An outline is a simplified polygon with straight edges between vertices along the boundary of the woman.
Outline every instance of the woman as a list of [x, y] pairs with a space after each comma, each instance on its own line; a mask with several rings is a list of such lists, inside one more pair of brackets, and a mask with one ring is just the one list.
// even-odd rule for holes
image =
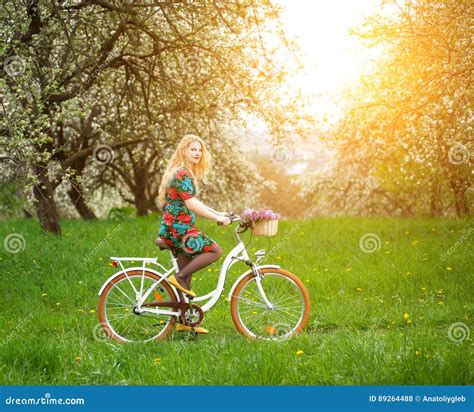
[[177, 260], [179, 271], [176, 275], [167, 279], [174, 286], [191, 297], [197, 296], [190, 288], [192, 274], [218, 260], [222, 254], [222, 250], [218, 244], [195, 226], [195, 214], [227, 225], [231, 222], [224, 212], [218, 212], [207, 206], [195, 197], [199, 181], [205, 181], [205, 175], [210, 165], [210, 156], [202, 139], [196, 135], [188, 134], [183, 137], [179, 143], [166, 168], [159, 190], [159, 199], [162, 206], [162, 220], [158, 238], [156, 242], [158, 246], [164, 242], [172, 251]]

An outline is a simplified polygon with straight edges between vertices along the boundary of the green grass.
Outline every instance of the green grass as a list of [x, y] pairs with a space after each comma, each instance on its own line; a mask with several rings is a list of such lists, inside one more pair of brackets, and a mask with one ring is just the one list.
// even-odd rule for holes
[[[203, 324], [211, 333], [192, 342], [182, 334], [174, 333], [161, 343], [119, 345], [94, 340], [93, 331], [98, 322], [96, 311], [100, 286], [116, 269], [109, 266], [109, 256], [159, 256], [163, 264], [169, 253], [157, 251], [153, 242], [159, 226], [158, 215], [121, 222], [108, 220], [92, 222], [62, 221], [63, 237], [42, 234], [36, 220], [11, 220], [2, 222], [0, 230], [1, 306], [0, 331], [0, 384], [287, 384], [292, 385], [411, 384], [472, 384], [472, 336], [456, 343], [447, 336], [450, 325], [460, 322], [472, 329], [473, 263], [472, 236], [459, 240], [473, 225], [473, 220], [423, 219], [324, 218], [305, 221], [282, 221], [278, 235], [270, 240], [270, 248], [277, 246], [264, 263], [276, 263], [296, 274], [305, 282], [311, 297], [311, 314], [306, 332], [286, 342], [249, 341], [237, 333], [231, 319], [229, 303], [222, 299], [206, 316]], [[201, 294], [212, 291], [221, 261], [197, 273], [192, 287]], [[200, 226], [228, 252], [233, 245], [232, 232], [208, 222], [200, 222]], [[364, 253], [359, 246], [360, 237], [373, 232], [382, 240], [381, 249], [373, 253]], [[3, 246], [4, 239], [11, 233], [21, 234], [25, 240], [25, 249], [15, 254], [9, 253]], [[238, 264], [232, 267], [225, 291], [246, 267]], [[251, 251], [268, 246], [268, 239], [255, 237], [248, 246]], [[442, 262], [441, 257], [453, 246], [455, 250]]]

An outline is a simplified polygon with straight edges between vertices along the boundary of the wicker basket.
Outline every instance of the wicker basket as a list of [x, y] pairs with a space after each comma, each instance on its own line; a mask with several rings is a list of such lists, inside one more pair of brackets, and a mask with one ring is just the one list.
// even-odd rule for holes
[[252, 229], [252, 234], [256, 236], [273, 236], [277, 234], [278, 228], [278, 219], [274, 219], [276, 220], [262, 220], [258, 222], [253, 224]]

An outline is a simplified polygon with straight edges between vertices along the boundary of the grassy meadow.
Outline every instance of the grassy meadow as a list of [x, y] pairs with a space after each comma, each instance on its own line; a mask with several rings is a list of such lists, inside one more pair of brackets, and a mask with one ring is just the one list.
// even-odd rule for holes
[[[36, 220], [19, 219], [3, 221], [0, 226], [0, 385], [108, 384], [131, 385], [191, 384], [270, 385], [367, 385], [383, 384], [436, 385], [473, 384], [472, 356], [473, 282], [474, 253], [472, 248], [473, 220], [436, 219], [328, 218], [280, 222], [279, 234], [272, 238], [252, 238], [248, 245], [250, 252], [265, 247], [272, 252], [263, 263], [276, 263], [299, 276], [305, 284], [311, 297], [311, 315], [305, 332], [286, 342], [249, 341], [237, 332], [231, 320], [229, 303], [223, 298], [205, 317], [203, 325], [210, 333], [193, 341], [185, 334], [174, 332], [162, 343], [121, 345], [93, 338], [98, 322], [97, 314], [98, 292], [104, 281], [117, 270], [110, 265], [109, 256], [160, 256], [160, 263], [168, 265], [168, 252], [161, 252], [153, 245], [159, 226], [159, 215], [120, 221], [113, 220], [85, 221], [63, 220], [61, 238], [42, 233]], [[192, 288], [202, 295], [214, 289], [219, 262], [196, 273]], [[202, 220], [199, 225], [228, 252], [234, 245], [232, 230]], [[226, 293], [246, 266], [240, 263], [233, 266], [226, 284]], [[376, 246], [363, 244], [368, 235], [381, 241]]]

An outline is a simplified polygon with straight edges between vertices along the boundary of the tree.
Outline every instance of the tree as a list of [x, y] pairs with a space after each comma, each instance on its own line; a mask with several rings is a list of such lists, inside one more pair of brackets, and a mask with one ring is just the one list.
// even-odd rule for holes
[[472, 184], [471, 171], [472, 130], [474, 115], [470, 104], [473, 100], [473, 48], [469, 22], [474, 14], [473, 2], [444, 0], [435, 2], [424, 0], [410, 0], [401, 5], [394, 1], [384, 2], [396, 11], [389, 18], [380, 14], [370, 17], [361, 28], [353, 31], [371, 47], [380, 47], [383, 56], [370, 73], [365, 74], [358, 85], [346, 93], [347, 113], [332, 134], [334, 145], [338, 151], [335, 180], [344, 183], [333, 187], [334, 197], [348, 197], [350, 206], [359, 205], [358, 214], [369, 211], [403, 215], [422, 214], [438, 215], [449, 213], [464, 217], [470, 213], [468, 191]]
[[[6, 62], [1, 73], [4, 90], [2, 129], [11, 150], [26, 147], [21, 153], [21, 161], [31, 170], [38, 214], [43, 230], [60, 233], [54, 190], [64, 178], [73, 183], [69, 193], [82, 217], [93, 217], [84, 200], [80, 179], [94, 150], [105, 144], [113, 150], [128, 147], [121, 155], [130, 160], [128, 166], [133, 168], [133, 151], [132, 146], [149, 138], [148, 132], [172, 116], [175, 124], [194, 125], [195, 130], [209, 131], [212, 123], [224, 123], [254, 115], [266, 121], [276, 141], [287, 139], [290, 127], [302, 133], [311, 119], [298, 113], [301, 103], [296, 97], [287, 96], [283, 104], [275, 95], [286, 74], [281, 65], [273, 59], [274, 49], [270, 50], [262, 39], [264, 33], [270, 33], [280, 40], [280, 47], [292, 47], [280, 30], [275, 29], [280, 11], [270, 0], [229, 2], [195, 2], [191, 4], [154, 1], [133, 2], [86, 0], [79, 2], [68, 1], [60, 2], [30, 0], [25, 5], [8, 1], [2, 12], [10, 24], [2, 29], [2, 57]], [[145, 159], [140, 159], [134, 170], [135, 183], [129, 186], [138, 204], [146, 204], [145, 209], [151, 209], [155, 190], [147, 186], [145, 177], [149, 170], [139, 170], [144, 161], [154, 163], [161, 153], [153, 153], [156, 147], [152, 142], [143, 144]], [[122, 165], [114, 164], [109, 166], [119, 176]], [[132, 172], [122, 170], [122, 178]]]

